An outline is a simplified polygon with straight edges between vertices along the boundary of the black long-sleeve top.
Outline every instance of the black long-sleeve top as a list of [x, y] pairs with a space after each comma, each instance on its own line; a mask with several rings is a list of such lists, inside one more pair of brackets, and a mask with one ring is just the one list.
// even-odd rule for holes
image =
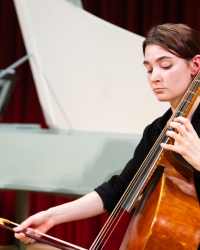
[[[170, 118], [172, 114], [172, 110], [170, 108], [163, 116], [158, 118], [145, 128], [142, 138], [140, 142], [136, 148], [132, 159], [127, 163], [125, 167], [122, 171], [120, 175], [116, 175], [112, 176], [110, 180], [104, 183], [94, 190], [100, 195], [104, 205], [104, 207], [110, 214], [123, 194], [128, 185], [141, 165], [147, 155], [158, 137], [165, 126], [167, 122]], [[199, 137], [200, 137], [200, 103], [194, 114], [191, 122], [193, 126]], [[198, 197], [200, 202], [200, 172], [194, 169], [194, 179]]]

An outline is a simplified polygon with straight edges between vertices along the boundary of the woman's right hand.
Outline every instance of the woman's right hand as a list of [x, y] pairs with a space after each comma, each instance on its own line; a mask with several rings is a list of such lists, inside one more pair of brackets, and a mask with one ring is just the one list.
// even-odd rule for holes
[[33, 230], [39, 231], [45, 234], [49, 229], [58, 224], [65, 223], [65, 222], [74, 221], [91, 217], [105, 212], [102, 199], [101, 200], [100, 196], [94, 191], [74, 201], [50, 208], [48, 210], [40, 212], [30, 217], [20, 224], [18, 227], [14, 228], [15, 233], [15, 237], [20, 240], [26, 244], [34, 242], [34, 240], [25, 236], [24, 233], [18, 233], [24, 231], [27, 233], [37, 237], [41, 237], [42, 236]]
[[51, 228], [55, 225], [54, 224], [52, 220], [50, 215], [49, 210], [47, 210], [38, 213], [28, 218], [17, 227], [14, 228], [15, 233], [14, 236], [26, 244], [31, 243], [32, 243], [36, 240], [34, 240], [25, 236], [24, 233], [20, 233], [23, 231], [34, 236], [39, 237], [37, 238], [41, 237], [41, 235], [33, 231], [34, 230], [39, 231], [43, 233], [45, 233]]

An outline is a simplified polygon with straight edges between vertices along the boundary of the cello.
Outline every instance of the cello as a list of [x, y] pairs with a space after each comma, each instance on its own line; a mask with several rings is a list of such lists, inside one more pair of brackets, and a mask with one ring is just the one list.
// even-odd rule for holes
[[172, 139], [166, 135], [167, 130], [170, 129], [169, 124], [175, 118], [180, 116], [187, 117], [192, 107], [200, 92], [200, 71], [190, 85], [179, 104], [143, 162], [108, 219], [104, 226], [95, 240], [89, 250], [103, 249], [108, 239], [125, 212], [130, 213], [136, 207], [119, 250], [167, 250], [171, 248], [174, 250], [181, 250], [186, 249], [193, 250], [197, 250], [200, 240], [200, 214], [199, 203], [194, 185], [193, 168], [183, 157], [178, 154], [168, 150], [163, 150], [160, 145], [162, 143], [175, 143]]

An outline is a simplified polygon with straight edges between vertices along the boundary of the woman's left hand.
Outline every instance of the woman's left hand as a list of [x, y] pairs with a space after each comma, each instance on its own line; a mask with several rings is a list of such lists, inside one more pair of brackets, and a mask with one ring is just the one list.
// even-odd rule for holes
[[[161, 143], [161, 147], [164, 149], [170, 150], [178, 153], [183, 156], [186, 161], [199, 171], [200, 171], [200, 140], [190, 121], [186, 118], [182, 117], [177, 117], [170, 123], [170, 127], [171, 129], [166, 132], [166, 135], [170, 137], [175, 140], [174, 145], [169, 144]], [[174, 130], [177, 131], [175, 132], [170, 130]]]

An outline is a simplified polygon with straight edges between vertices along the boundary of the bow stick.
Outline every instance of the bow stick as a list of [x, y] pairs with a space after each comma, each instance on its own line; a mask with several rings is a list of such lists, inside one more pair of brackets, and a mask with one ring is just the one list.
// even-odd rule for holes
[[[34, 232], [41, 235], [51, 239], [69, 246], [73, 247], [73, 249], [71, 248], [67, 248], [59, 245], [55, 243], [53, 243], [47, 240], [39, 238], [35, 236], [29, 234], [23, 231], [17, 233], [23, 233], [25, 236], [35, 240], [39, 242], [46, 243], [44, 244], [50, 245], [59, 249], [66, 250], [73, 250], [75, 247], [75, 249], [84, 250], [88, 250], [84, 248], [82, 248], [77, 246], [59, 239], [43, 233], [39, 231], [31, 229], [34, 231]], [[19, 226], [19, 224], [13, 222], [6, 219], [0, 218], [0, 227], [6, 229], [15, 233], [16, 233], [13, 229], [14, 228], [5, 225], [5, 223], [7, 224], [11, 224], [17, 226]]]

